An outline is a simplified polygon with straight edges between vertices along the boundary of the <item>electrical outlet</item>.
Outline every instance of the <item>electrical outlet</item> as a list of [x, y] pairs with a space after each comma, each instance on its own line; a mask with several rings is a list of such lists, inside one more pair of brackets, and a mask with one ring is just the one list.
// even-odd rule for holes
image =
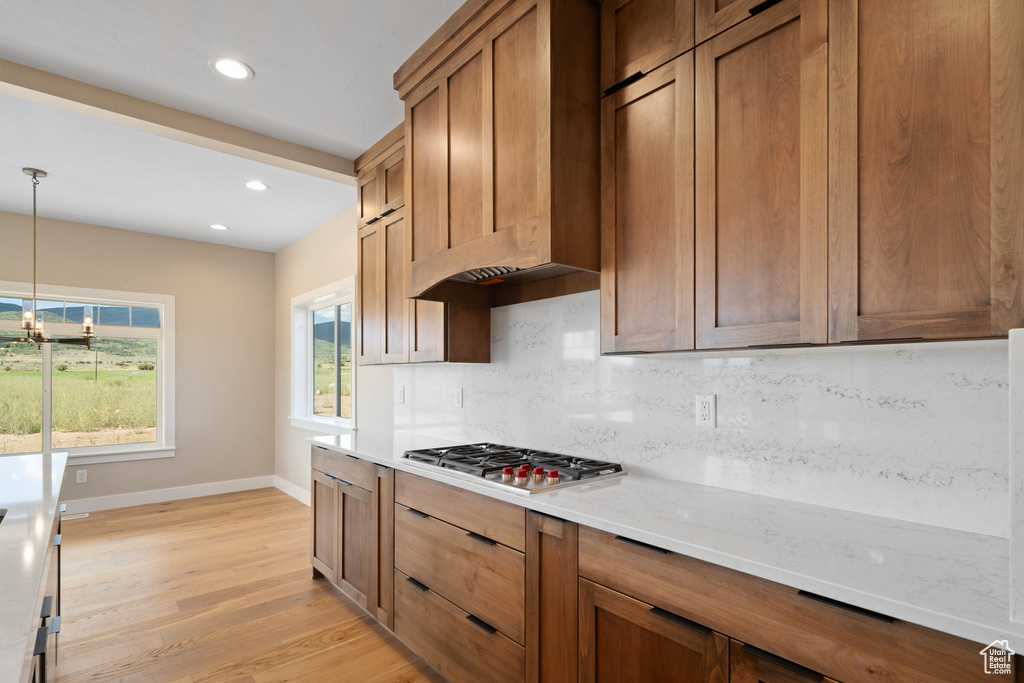
[[87, 483], [87, 470], [83, 469], [76, 470], [76, 483]]
[[712, 394], [710, 395], [696, 395], [695, 400], [695, 404], [696, 426], [701, 427], [716, 428], [716, 396]]
[[396, 389], [396, 394], [395, 399], [396, 403], [400, 404], [404, 404], [405, 400], [405, 386], [398, 386]]
[[463, 387], [456, 387], [454, 391], [454, 398], [455, 406], [461, 408], [464, 406], [464, 398]]

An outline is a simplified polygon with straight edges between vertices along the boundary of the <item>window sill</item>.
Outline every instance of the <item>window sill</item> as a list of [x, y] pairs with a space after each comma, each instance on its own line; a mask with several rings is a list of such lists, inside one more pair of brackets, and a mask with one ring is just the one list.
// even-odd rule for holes
[[289, 420], [292, 427], [299, 428], [324, 434], [337, 435], [349, 434], [353, 431], [351, 420], [309, 416], [290, 416]]
[[156, 448], [143, 448], [132, 450], [120, 450], [80, 452], [81, 453], [68, 452], [68, 464], [74, 463], [78, 465], [147, 460], [174, 457], [175, 447], [158, 447]]

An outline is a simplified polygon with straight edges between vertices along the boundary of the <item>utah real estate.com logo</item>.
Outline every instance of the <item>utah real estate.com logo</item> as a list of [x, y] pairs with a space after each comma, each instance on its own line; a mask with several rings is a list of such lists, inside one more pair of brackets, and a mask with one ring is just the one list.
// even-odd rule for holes
[[1003, 675], [1012, 674], [1012, 662], [1015, 652], [1009, 648], [1008, 640], [997, 640], [992, 643], [979, 652], [984, 658], [984, 672], [987, 674]]

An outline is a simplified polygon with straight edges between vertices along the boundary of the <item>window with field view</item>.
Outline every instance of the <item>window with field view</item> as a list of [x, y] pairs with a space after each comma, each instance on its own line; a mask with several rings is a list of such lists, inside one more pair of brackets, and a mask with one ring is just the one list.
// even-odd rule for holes
[[[30, 342], [0, 342], [0, 454], [65, 450], [72, 456], [125, 451], [142, 447], [148, 450], [173, 446], [173, 415], [169, 420], [160, 407], [170, 398], [164, 394], [173, 383], [165, 380], [164, 366], [172, 363], [173, 336], [165, 324], [168, 315], [173, 320], [173, 297], [146, 295], [165, 304], [112, 301], [83, 301], [61, 300], [51, 295], [36, 304], [51, 337], [76, 336], [86, 315], [93, 319], [96, 336], [88, 348], [82, 345], [46, 344], [39, 346]], [[0, 336], [9, 336], [32, 301], [0, 294]], [[44, 400], [48, 387], [50, 400]]]
[[313, 392], [312, 401], [313, 414], [317, 416], [350, 418], [352, 401], [351, 378], [351, 302], [311, 310], [312, 335], [311, 333], [312, 383]]

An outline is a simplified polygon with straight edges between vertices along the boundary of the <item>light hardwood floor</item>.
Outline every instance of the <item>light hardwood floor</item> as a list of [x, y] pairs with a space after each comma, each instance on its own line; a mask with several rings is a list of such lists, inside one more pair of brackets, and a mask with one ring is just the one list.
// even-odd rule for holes
[[110, 682], [164, 683], [405, 682], [444, 681], [374, 620], [323, 579], [312, 580], [309, 558], [309, 508], [277, 489], [265, 489], [92, 513], [88, 518], [64, 521], [62, 531], [62, 618], [57, 671], [59, 683]]

